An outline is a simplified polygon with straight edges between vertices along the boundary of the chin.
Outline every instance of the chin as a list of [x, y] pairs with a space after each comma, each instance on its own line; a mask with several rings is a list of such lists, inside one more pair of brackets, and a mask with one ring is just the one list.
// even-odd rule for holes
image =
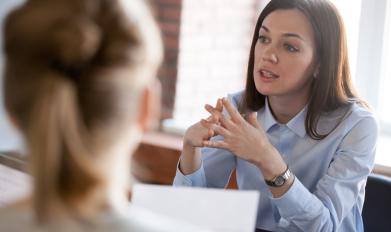
[[256, 86], [256, 89], [258, 93], [265, 96], [272, 95], [273, 95], [273, 91], [269, 89]]

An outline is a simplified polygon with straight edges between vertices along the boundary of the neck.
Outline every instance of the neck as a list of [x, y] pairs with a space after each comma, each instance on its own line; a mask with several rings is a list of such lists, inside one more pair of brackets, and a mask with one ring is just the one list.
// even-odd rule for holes
[[268, 98], [268, 102], [271, 110], [274, 116], [279, 123], [285, 124], [287, 123], [293, 118], [304, 108], [307, 103], [308, 98], [307, 97], [303, 98], [297, 98], [287, 97], [273, 96], [269, 96]]
[[105, 179], [102, 185], [98, 186], [93, 190], [83, 199], [79, 202], [77, 207], [83, 215], [96, 215], [96, 213], [107, 211], [122, 212], [127, 209], [129, 202], [129, 196], [131, 185], [131, 169], [130, 171], [131, 158], [136, 146], [128, 136], [123, 143], [119, 142], [116, 147], [104, 152], [101, 162], [100, 162], [102, 166], [100, 168], [104, 174]]
[[[117, 211], [122, 211], [128, 207], [129, 199], [129, 195], [131, 187], [133, 181], [131, 175], [131, 155], [135, 151], [135, 146], [131, 145], [129, 148], [129, 140], [126, 140], [124, 146], [119, 146], [119, 148], [113, 151], [109, 161], [111, 163], [110, 167], [105, 167], [110, 169], [108, 172], [106, 198], [108, 203], [111, 208]], [[124, 149], [120, 147], [126, 147]]]
[[130, 170], [129, 168], [130, 156], [128, 160], [118, 158], [125, 155], [112, 153], [108, 156], [111, 156], [110, 160], [106, 160], [105, 171], [106, 172], [105, 181], [101, 184], [90, 190], [86, 195], [74, 202], [73, 206], [76, 210], [78, 215], [85, 219], [94, 218], [98, 214], [104, 212], [121, 212], [125, 210], [129, 202], [128, 198], [130, 181]]

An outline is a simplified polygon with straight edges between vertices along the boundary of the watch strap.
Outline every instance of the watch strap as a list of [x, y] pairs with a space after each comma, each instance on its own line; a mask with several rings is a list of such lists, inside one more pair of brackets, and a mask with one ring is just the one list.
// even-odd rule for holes
[[278, 187], [283, 186], [288, 179], [289, 179], [292, 174], [289, 168], [289, 166], [287, 166], [287, 169], [281, 174], [275, 177], [271, 180], [269, 180], [265, 179], [265, 183], [270, 186], [274, 187]]

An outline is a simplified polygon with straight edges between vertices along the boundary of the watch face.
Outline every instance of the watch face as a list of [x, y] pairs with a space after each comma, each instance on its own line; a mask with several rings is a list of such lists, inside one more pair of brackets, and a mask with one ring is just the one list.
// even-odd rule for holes
[[275, 179], [274, 183], [276, 186], [280, 186], [284, 184], [285, 182], [285, 180], [283, 176], [279, 176]]

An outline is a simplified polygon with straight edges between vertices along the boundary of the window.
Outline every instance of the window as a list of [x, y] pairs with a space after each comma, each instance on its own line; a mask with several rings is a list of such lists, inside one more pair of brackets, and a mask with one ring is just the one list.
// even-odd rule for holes
[[344, 21], [345, 26], [347, 35], [349, 56], [349, 60], [351, 71], [352, 76], [355, 80], [356, 72], [357, 54], [359, 38], [359, 31], [362, 2], [361, 0], [348, 1], [344, 0], [331, 0], [338, 9]]
[[391, 149], [391, 104], [386, 103], [387, 99], [391, 99], [390, 89], [391, 83], [390, 77], [391, 73], [390, 68], [387, 64], [391, 63], [391, 36], [389, 28], [391, 25], [391, 2], [386, 0], [379, 0], [375, 1], [367, 0], [356, 1], [336, 0], [332, 0], [340, 11], [347, 27], [350, 62], [355, 83], [361, 96], [367, 100], [379, 118], [380, 134], [375, 163], [387, 166], [391, 166], [391, 158], [388, 154]]
[[[384, 1], [375, 2], [381, 6], [378, 7], [384, 6], [385, 12], [383, 28], [383, 38], [382, 49], [383, 53], [380, 53], [379, 56], [382, 57], [380, 71], [380, 77], [375, 82], [379, 88], [378, 94], [376, 96], [376, 102], [378, 115], [380, 124], [381, 134], [378, 146], [377, 163], [389, 166], [391, 166], [391, 155], [388, 154], [391, 152], [391, 105], [389, 102], [391, 99], [391, 66], [390, 68], [391, 60], [391, 1]], [[383, 2], [383, 4], [379, 3]], [[378, 24], [382, 25], [381, 23]]]

